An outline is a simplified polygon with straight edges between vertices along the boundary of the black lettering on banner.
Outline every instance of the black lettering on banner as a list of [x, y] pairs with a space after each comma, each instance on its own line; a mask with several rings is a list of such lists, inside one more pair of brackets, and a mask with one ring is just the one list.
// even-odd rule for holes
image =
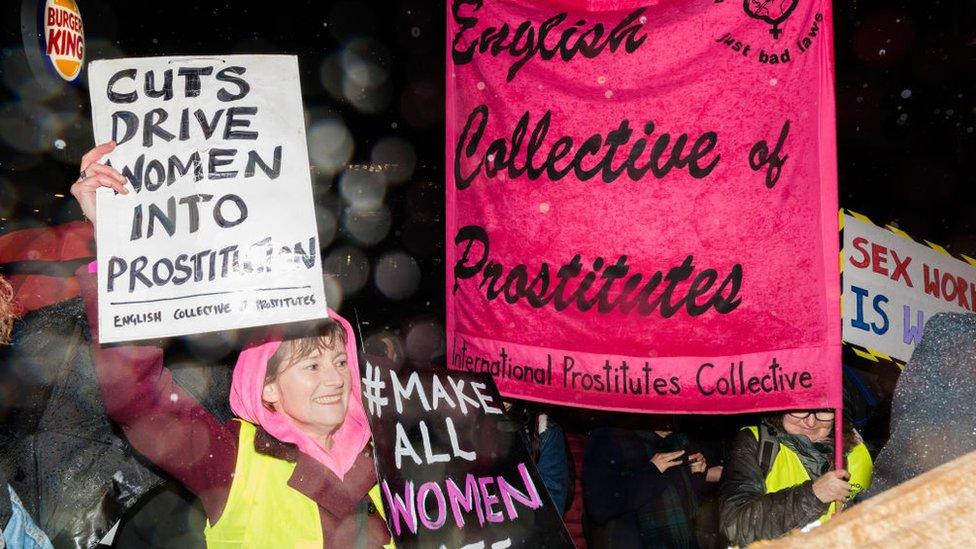
[[217, 92], [217, 97], [220, 102], [229, 102], [241, 99], [248, 95], [250, 87], [246, 80], [239, 77], [246, 72], [245, 67], [237, 66], [230, 66], [224, 68], [217, 72], [215, 78], [219, 81], [235, 85], [238, 89], [236, 93], [229, 92], [226, 87], [221, 87]]
[[138, 97], [137, 91], [125, 92], [120, 92], [115, 89], [116, 84], [123, 79], [130, 79], [134, 81], [137, 73], [135, 68], [119, 70], [108, 80], [106, 92], [108, 100], [114, 103], [132, 103], [136, 101]]
[[[135, 114], [129, 111], [118, 111], [111, 114], [112, 122], [112, 139], [118, 146], [130, 140], [138, 130], [139, 124], [139, 119]], [[125, 133], [119, 138], [119, 122], [125, 123]]]
[[169, 100], [173, 98], [173, 73], [172, 69], [164, 70], [162, 87], [157, 90], [155, 86], [155, 71], [148, 71], [145, 77], [145, 85], [144, 92], [147, 97], [154, 98], [162, 98], [165, 100]]
[[[599, 313], [604, 314], [617, 310], [624, 314], [634, 311], [640, 316], [648, 316], [656, 312], [663, 318], [670, 318], [682, 310], [691, 317], [699, 316], [711, 310], [723, 315], [733, 312], [742, 302], [739, 296], [743, 275], [742, 264], [734, 264], [717, 289], [712, 289], [720, 274], [715, 269], [707, 268], [699, 272], [689, 285], [683, 284], [695, 273], [694, 255], [687, 255], [681, 263], [665, 271], [657, 271], [649, 276], [642, 273], [630, 273], [621, 287], [615, 283], [630, 272], [626, 256], [621, 256], [611, 266], [604, 269], [604, 258], [595, 258], [592, 269], [577, 280], [584, 269], [580, 254], [574, 255], [570, 261], [559, 267], [552, 281], [550, 265], [544, 262], [530, 282], [528, 267], [522, 264], [514, 266], [505, 277], [505, 266], [491, 259], [489, 236], [483, 227], [475, 225], [460, 227], [454, 241], [460, 253], [454, 267], [453, 293], [458, 293], [462, 281], [479, 278], [477, 286], [489, 302], [504, 294], [506, 303], [514, 304], [523, 299], [534, 309], [551, 305], [558, 312], [571, 308], [584, 312], [596, 306]], [[598, 275], [603, 281], [596, 293], [590, 289]]]
[[247, 161], [244, 172], [244, 177], [251, 177], [255, 175], [257, 166], [261, 169], [269, 179], [277, 179], [280, 174], [281, 168], [281, 161], [282, 145], [277, 145], [273, 152], [272, 166], [268, 166], [256, 151], [249, 151]]
[[[706, 131], [697, 136], [692, 145], [688, 148], [689, 134], [682, 133], [672, 140], [672, 134], [665, 132], [653, 137], [650, 153], [644, 153], [656, 129], [654, 122], [648, 120], [643, 126], [643, 136], [635, 140], [628, 150], [620, 151], [621, 147], [628, 144], [633, 133], [629, 120], [624, 119], [604, 137], [598, 133], [586, 137], [569, 160], [562, 167], [557, 165], [574, 147], [576, 140], [570, 136], [559, 136], [547, 153], [540, 150], [548, 134], [552, 113], [548, 110], [537, 122], [528, 141], [524, 139], [529, 125], [530, 113], [525, 110], [509, 138], [497, 137], [481, 149], [489, 117], [489, 108], [485, 103], [474, 108], [467, 118], [455, 144], [454, 170], [456, 189], [465, 191], [479, 175], [491, 178], [504, 171], [511, 180], [524, 176], [533, 181], [544, 177], [552, 181], [558, 181], [572, 172], [578, 181], [585, 181], [598, 177], [605, 183], [612, 183], [625, 172], [628, 179], [639, 182], [649, 170], [656, 179], [664, 179], [673, 169], [686, 169], [691, 178], [702, 179], [709, 176], [720, 161], [721, 154], [712, 154], [718, 142], [716, 131]], [[465, 160], [476, 160], [471, 171], [465, 171]], [[626, 156], [622, 161], [618, 161], [618, 156]]]
[[[204, 203], [210, 201], [213, 197], [213, 195], [207, 194], [195, 194], [184, 197], [179, 200], [179, 204], [186, 204], [189, 212], [189, 221], [190, 233], [193, 233], [197, 231], [199, 227], [199, 217], [198, 204], [202, 202]], [[214, 216], [216, 217], [216, 208]]]
[[[729, 362], [728, 367], [707, 362], [700, 365], [696, 373], [695, 382], [698, 392], [706, 397], [716, 396], [744, 396], [767, 393], [794, 392], [808, 390], [813, 387], [813, 374], [805, 369], [788, 368], [784, 369], [774, 356], [770, 363], [754, 375], [747, 375], [747, 369], [744, 361]], [[754, 371], [750, 366], [749, 371]]]
[[239, 117], [251, 116], [256, 115], [258, 111], [257, 107], [239, 107], [235, 106], [228, 109], [224, 132], [223, 139], [228, 140], [236, 139], [241, 140], [256, 140], [259, 134], [254, 131], [235, 130], [234, 128], [245, 128], [250, 127], [251, 120]]
[[646, 41], [648, 34], [639, 34], [646, 20], [640, 20], [646, 8], [639, 8], [629, 13], [607, 32], [603, 24], [598, 22], [585, 29], [587, 21], [581, 18], [562, 30], [559, 37], [551, 47], [546, 44], [550, 34], [569, 17], [565, 12], [554, 15], [539, 24], [538, 31], [529, 19], [519, 24], [513, 34], [507, 22], [498, 27], [487, 27], [478, 35], [465, 36], [465, 32], [477, 27], [478, 18], [461, 15], [462, 7], [470, 5], [472, 14], [477, 12], [483, 7], [483, 0], [454, 0], [452, 4], [452, 15], [459, 28], [452, 41], [452, 59], [455, 65], [462, 65], [472, 62], [475, 53], [488, 54], [495, 58], [505, 53], [515, 59], [508, 70], [506, 81], [511, 82], [522, 67], [536, 56], [542, 61], [550, 61], [558, 55], [563, 62], [571, 61], [577, 54], [593, 59], [605, 51], [616, 52], [622, 44], [625, 53], [633, 53]]
[[154, 235], [155, 224], [157, 220], [169, 236], [174, 236], [176, 229], [176, 202], [175, 197], [170, 197], [167, 201], [167, 210], [165, 214], [156, 204], [152, 203], [148, 205], [148, 226], [146, 235], [148, 239]]
[[[221, 228], [230, 228], [238, 225], [245, 221], [248, 215], [248, 209], [243, 200], [238, 196], [234, 194], [228, 194], [221, 197], [216, 203], [213, 211], [214, 219]], [[227, 201], [231, 201], [237, 206], [238, 212], [238, 216], [236, 220], [228, 220], [223, 214], [222, 207]]]
[[216, 130], [219, 121], [224, 110], [219, 108], [213, 115], [212, 118], [208, 121], [205, 113], [200, 109], [198, 109], [193, 113], [198, 122], [205, 139], [210, 139]]
[[162, 108], [151, 109], [146, 115], [143, 126], [143, 146], [148, 148], [152, 146], [153, 142], [153, 136], [159, 137], [168, 142], [174, 139], [175, 135], [164, 129], [160, 126], [168, 119], [168, 114], [166, 110]]
[[781, 131], [774, 149], [770, 152], [766, 140], [759, 140], [752, 148], [749, 155], [749, 165], [754, 171], [758, 171], [764, 167], [767, 168], [765, 179], [765, 184], [767, 188], [771, 189], [775, 186], [779, 179], [782, 166], [789, 157], [785, 155], [781, 155], [783, 146], [789, 133], [790, 125], [790, 121], [786, 120], [783, 125]]
[[200, 95], [202, 87], [201, 76], [209, 75], [213, 73], [213, 67], [209, 66], [205, 67], [182, 67], [178, 69], [178, 75], [184, 77], [184, 97], [189, 98], [196, 97]]
[[215, 148], [210, 150], [209, 170], [209, 179], [222, 179], [233, 178], [237, 176], [238, 170], [222, 171], [218, 170], [219, 167], [230, 165], [233, 161], [233, 157], [237, 154], [237, 149], [231, 149]]

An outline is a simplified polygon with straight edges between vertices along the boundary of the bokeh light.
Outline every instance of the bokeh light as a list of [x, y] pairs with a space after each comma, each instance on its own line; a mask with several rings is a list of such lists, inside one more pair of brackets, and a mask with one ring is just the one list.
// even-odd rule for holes
[[405, 341], [406, 352], [409, 359], [421, 364], [430, 364], [442, 362], [445, 354], [446, 342], [443, 324], [439, 320], [423, 318], [412, 321], [407, 330]]
[[343, 226], [345, 230], [352, 239], [363, 246], [372, 246], [382, 241], [388, 234], [392, 225], [392, 218], [388, 207], [384, 204], [380, 204], [375, 210], [359, 210], [351, 207], [346, 209], [343, 216]]
[[396, 184], [406, 182], [413, 174], [417, 160], [416, 153], [409, 141], [399, 137], [393, 136], [383, 138], [374, 145], [370, 154], [372, 164], [381, 168], [381, 172], [388, 182]]
[[376, 262], [374, 280], [376, 287], [387, 297], [394, 300], [402, 300], [414, 294], [418, 287], [421, 277], [421, 273], [417, 262], [409, 255], [400, 251], [386, 253]]
[[339, 186], [341, 196], [352, 209], [358, 211], [372, 211], [377, 209], [383, 204], [386, 191], [386, 186], [383, 176], [375, 172], [359, 169], [348, 169], [340, 175]]
[[350, 246], [342, 246], [332, 250], [328, 255], [323, 263], [323, 267], [327, 278], [333, 278], [339, 285], [342, 291], [342, 296], [347, 297], [356, 294], [368, 281], [370, 270], [370, 263], [365, 253], [356, 247]]
[[327, 174], [339, 173], [351, 159], [355, 148], [354, 140], [349, 130], [343, 121], [338, 118], [328, 118], [314, 121], [307, 134], [310, 162], [319, 170]]

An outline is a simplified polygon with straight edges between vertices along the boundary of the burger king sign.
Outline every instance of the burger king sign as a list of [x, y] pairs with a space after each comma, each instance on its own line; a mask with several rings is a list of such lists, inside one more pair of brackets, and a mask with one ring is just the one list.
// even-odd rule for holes
[[38, 26], [45, 62], [60, 78], [68, 82], [73, 82], [77, 80], [82, 71], [85, 50], [84, 29], [79, 8], [74, 0], [46, 0], [43, 5], [43, 9], [39, 11], [40, 20]]

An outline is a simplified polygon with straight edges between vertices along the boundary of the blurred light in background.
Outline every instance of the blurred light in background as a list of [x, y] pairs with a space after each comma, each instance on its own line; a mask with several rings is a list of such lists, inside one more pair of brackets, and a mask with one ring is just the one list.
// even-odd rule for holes
[[432, 319], [417, 319], [412, 321], [406, 331], [405, 345], [408, 358], [413, 361], [423, 364], [430, 364], [443, 362], [446, 346], [444, 327], [440, 321]]
[[322, 264], [327, 278], [333, 278], [338, 284], [344, 298], [354, 295], [365, 285], [369, 278], [370, 264], [366, 255], [358, 248], [351, 246], [340, 246], [330, 252]]
[[383, 138], [374, 145], [370, 154], [371, 164], [383, 168], [381, 172], [388, 183], [398, 184], [407, 181], [413, 174], [417, 160], [416, 153], [412, 145], [403, 138], [393, 136]]
[[376, 263], [374, 278], [374, 282], [377, 288], [387, 297], [394, 300], [402, 300], [413, 295], [417, 289], [421, 278], [421, 273], [419, 267], [414, 259], [406, 253], [399, 251], [385, 253]]
[[367, 247], [377, 244], [385, 238], [389, 232], [392, 224], [392, 219], [389, 209], [384, 203], [374, 210], [368, 210], [362, 211], [351, 208], [345, 210], [343, 220], [343, 227], [351, 238], [358, 243]]

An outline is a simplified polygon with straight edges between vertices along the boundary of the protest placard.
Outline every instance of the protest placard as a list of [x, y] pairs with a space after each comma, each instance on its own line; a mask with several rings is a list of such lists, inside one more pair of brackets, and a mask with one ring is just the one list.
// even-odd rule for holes
[[909, 360], [924, 331], [925, 322], [938, 312], [976, 313], [976, 259], [957, 259], [937, 245], [917, 243], [910, 236], [894, 227], [884, 228], [875, 225], [864, 215], [843, 211], [843, 337], [845, 341], [864, 348], [883, 357], [903, 362]]
[[503, 549], [507, 547], [546, 548], [573, 548], [573, 543], [533, 463], [519, 431], [521, 426], [504, 415], [503, 404], [489, 375], [460, 372], [447, 373], [390, 367], [387, 363], [367, 360], [362, 381], [362, 396], [373, 436], [375, 457], [386, 518], [398, 548], [421, 547], [456, 549]]
[[831, 8], [829, 0], [766, 4], [685, 0], [649, 4], [571, 0], [556, 4], [509, 1], [454, 0], [447, 5], [447, 361], [451, 369], [490, 372], [504, 395], [540, 401], [627, 411], [682, 413], [833, 407], [840, 406], [840, 325]]
[[100, 188], [97, 198], [97, 226], [100, 341], [116, 342], [305, 320], [326, 317], [320, 249], [316, 226], [297, 62], [294, 56], [256, 55], [252, 56], [166, 57], [94, 61], [89, 68], [95, 142], [116, 141], [117, 147], [106, 161], [128, 179], [130, 194], [121, 196]]

